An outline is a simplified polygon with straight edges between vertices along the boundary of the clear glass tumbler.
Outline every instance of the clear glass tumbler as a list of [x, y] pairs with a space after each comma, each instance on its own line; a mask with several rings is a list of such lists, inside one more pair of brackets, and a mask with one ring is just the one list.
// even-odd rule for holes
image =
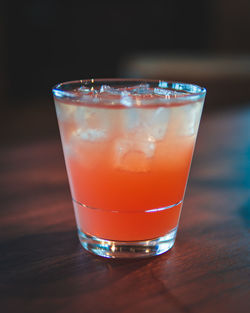
[[206, 91], [205, 89], [195, 85], [165, 81], [116, 79], [96, 80], [92, 79], [68, 82], [56, 85], [53, 89], [54, 98], [66, 165], [70, 186], [80, 242], [85, 249], [98, 255], [110, 258], [129, 258], [151, 256], [161, 254], [169, 250], [174, 244], [186, 186]]

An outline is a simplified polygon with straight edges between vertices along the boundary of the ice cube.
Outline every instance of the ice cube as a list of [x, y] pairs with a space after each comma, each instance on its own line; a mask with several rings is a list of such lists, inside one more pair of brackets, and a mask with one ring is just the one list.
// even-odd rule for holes
[[102, 85], [100, 88], [99, 93], [106, 93], [108, 95], [121, 95], [125, 92], [127, 94], [129, 93], [125, 90], [117, 88], [114, 88], [107, 85]]
[[154, 142], [147, 141], [143, 141], [137, 140], [133, 138], [121, 138], [116, 141], [115, 146], [115, 158], [114, 163], [116, 168], [123, 170], [134, 172], [146, 172], [150, 170], [152, 161], [152, 157], [154, 156], [155, 146]]
[[113, 110], [109, 110], [101, 108], [79, 107], [75, 113], [75, 121], [78, 128], [81, 129], [81, 133], [80, 137], [84, 140], [96, 141], [97, 140], [103, 140], [109, 137], [113, 131], [114, 119], [114, 114]]
[[202, 104], [198, 102], [196, 103], [179, 107], [176, 108], [178, 111], [177, 117], [178, 121], [177, 126], [178, 124], [178, 134], [182, 136], [192, 136], [196, 134], [198, 129], [200, 118], [202, 108]]
[[[108, 98], [110, 101], [112, 98], [112, 96], [115, 96], [115, 99], [120, 101], [120, 103], [126, 106], [132, 106], [132, 102], [133, 103], [131, 96], [130, 98], [130, 93], [129, 91], [122, 88], [113, 88], [107, 85], [102, 85], [99, 91], [103, 99]], [[118, 95], [118, 99], [117, 97]]]
[[171, 94], [169, 90], [164, 89], [160, 88], [154, 88], [154, 94], [158, 95], [162, 95], [169, 96]]
[[[101, 162], [102, 153], [100, 151], [105, 144], [101, 146], [101, 137], [104, 135], [98, 131], [94, 132], [93, 130], [89, 131], [82, 131], [82, 129], [77, 129], [71, 133], [71, 137], [69, 141], [63, 145], [64, 153], [66, 158], [68, 157], [76, 160], [84, 167], [90, 169], [96, 167], [97, 162]], [[96, 148], [96, 144], [98, 145], [98, 148]], [[95, 144], [93, 142], [98, 142]]]
[[124, 133], [131, 132], [131, 131], [135, 131], [140, 125], [139, 120], [140, 122], [139, 115], [139, 109], [133, 108], [126, 110], [123, 113], [123, 127]]
[[142, 85], [135, 86], [130, 89], [129, 90], [130, 93], [134, 95], [152, 94], [152, 90], [149, 88], [149, 84], [140, 84]]
[[80, 134], [79, 135], [82, 140], [93, 141], [104, 140], [102, 139], [106, 138], [106, 134], [105, 130], [97, 129], [88, 129], [84, 130], [81, 130]]
[[[147, 128], [148, 134], [148, 136], [152, 139], [156, 141], [162, 140], [164, 137], [166, 133], [168, 124], [169, 114], [169, 109], [161, 107], [158, 108], [153, 110], [152, 112], [148, 113], [148, 120], [146, 120], [143, 124], [144, 127]], [[145, 110], [144, 115], [145, 113], [148, 110]]]
[[148, 140], [152, 142], [162, 140], [166, 133], [168, 125], [169, 113], [169, 109], [167, 108], [160, 107], [156, 109], [141, 109], [133, 108], [124, 112], [124, 117], [123, 121], [124, 125], [123, 124], [124, 133], [132, 133], [134, 137], [140, 140], [148, 141]]
[[79, 139], [77, 140], [92, 141], [97, 141], [105, 139], [107, 136], [106, 131], [102, 129], [86, 128], [79, 128], [72, 132], [72, 139], [74, 140]]
[[93, 109], [87, 108], [89, 107], [79, 106], [75, 112], [75, 121], [77, 125], [79, 128], [87, 126], [85, 127], [87, 127], [90, 122], [94, 119], [93, 113], [94, 113]]
[[182, 95], [185, 95], [185, 93], [177, 91], [165, 89], [163, 88], [154, 88], [154, 94], [164, 96], [168, 98], [175, 98]]
[[113, 88], [109, 87], [111, 86], [106, 85], [102, 85], [100, 88], [99, 92], [102, 93], [106, 92], [110, 93], [114, 93], [114, 91], [116, 95], [117, 93], [117, 91]]
[[68, 104], [60, 103], [62, 102], [55, 101], [55, 104], [57, 116], [59, 121], [68, 121], [75, 116], [74, 115], [74, 114], [76, 110], [76, 106]]
[[100, 88], [99, 93], [106, 93], [110, 95], [122, 95], [120, 96], [128, 95], [126, 96], [133, 95], [152, 94], [152, 90], [149, 88], [149, 84], [141, 84], [139, 85], [138, 85], [126, 88], [115, 88], [108, 85], [102, 85]]
[[121, 94], [121, 98], [120, 100], [121, 104], [125, 105], [123, 106], [131, 107], [133, 105], [133, 101], [130, 95], [125, 91]]
[[91, 89], [85, 86], [80, 86], [82, 87], [79, 87], [77, 91], [79, 91], [84, 94], [88, 94], [92, 92], [93, 92], [94, 89]]

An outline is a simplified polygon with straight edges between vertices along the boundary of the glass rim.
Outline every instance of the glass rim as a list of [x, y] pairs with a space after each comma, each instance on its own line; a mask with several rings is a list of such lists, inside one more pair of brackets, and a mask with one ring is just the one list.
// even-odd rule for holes
[[[87, 106], [94, 106], [101, 103], [106, 107], [112, 106], [110, 107], [120, 106], [125, 108], [134, 107], [139, 107], [151, 105], [158, 106], [169, 106], [172, 104], [179, 105], [183, 105], [188, 103], [197, 101], [205, 97], [206, 93], [206, 88], [200, 86], [192, 83], [187, 83], [174, 81], [150, 79], [142, 78], [144, 79], [136, 78], [105, 78], [97, 79], [91, 78], [93, 79], [87, 79], [67, 81], [53, 85], [52, 90], [53, 95], [57, 100], [71, 104], [75, 104]], [[118, 94], [114, 97], [110, 98], [102, 97], [100, 92], [96, 98], [95, 96], [77, 92], [73, 87], [95, 87], [105, 85], [112, 86], [116, 85], [123, 88], [130, 87], [128, 86], [134, 87], [145, 84], [148, 84], [157, 88], [179, 92], [178, 97], [168, 96], [154, 97], [150, 99], [141, 98], [141, 97], [134, 98], [133, 94], [127, 95]]]

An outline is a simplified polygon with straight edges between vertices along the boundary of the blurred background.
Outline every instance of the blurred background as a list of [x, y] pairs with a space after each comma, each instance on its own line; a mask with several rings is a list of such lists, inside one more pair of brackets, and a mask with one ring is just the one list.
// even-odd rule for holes
[[[56, 83], [70, 80], [94, 78], [123, 77], [151, 78], [191, 82], [205, 86], [208, 91], [205, 108], [206, 112], [235, 108], [250, 104], [250, 21], [249, 17], [250, 1], [246, 0], [230, 1], [226, 0], [156, 1], [144, 4], [140, 2], [127, 3], [123, 2], [69, 1], [56, 0], [6, 1], [0, 3], [0, 97], [5, 114], [1, 113], [1, 126], [10, 125], [8, 134], [1, 132], [1, 142], [32, 137], [32, 127], [40, 122], [42, 130], [36, 132], [36, 136], [49, 135], [56, 131], [51, 88]], [[46, 123], [46, 131], [42, 126]]]

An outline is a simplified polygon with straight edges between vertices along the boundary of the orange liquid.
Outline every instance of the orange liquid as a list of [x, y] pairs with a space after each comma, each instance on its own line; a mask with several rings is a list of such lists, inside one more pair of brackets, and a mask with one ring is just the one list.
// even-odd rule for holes
[[[103, 239], [123, 241], [147, 240], [163, 236], [176, 227], [179, 219], [182, 203], [164, 210], [145, 212], [177, 204], [183, 200], [187, 180], [192, 157], [196, 134], [192, 136], [177, 136], [175, 132], [176, 126], [174, 120], [170, 123], [169, 128], [163, 140], [155, 143], [154, 154], [148, 158], [139, 151], [133, 151], [117, 157], [116, 143], [122, 134], [118, 121], [114, 126], [112, 134], [107, 140], [91, 141], [78, 141], [74, 144], [69, 134], [77, 127], [72, 120], [67, 122], [59, 122], [62, 138], [67, 168], [71, 189], [72, 196], [78, 203], [74, 202], [75, 213], [78, 227], [80, 231]], [[74, 148], [74, 152], [68, 153], [65, 147], [69, 142]], [[118, 109], [114, 111], [122, 111]]]

